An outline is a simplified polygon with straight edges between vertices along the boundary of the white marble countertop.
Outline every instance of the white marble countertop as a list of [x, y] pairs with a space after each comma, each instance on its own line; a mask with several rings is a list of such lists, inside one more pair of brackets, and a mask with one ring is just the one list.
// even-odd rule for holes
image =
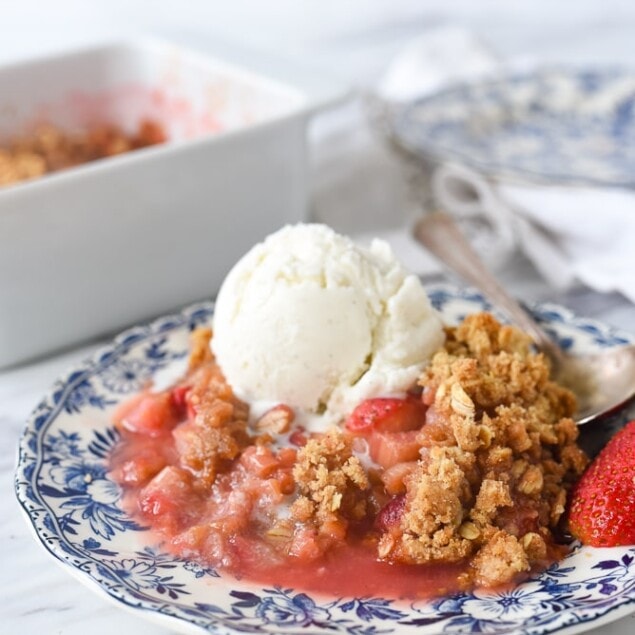
[[[2, 5], [2, 48], [0, 62], [107, 37], [152, 33], [200, 48], [212, 47], [215, 39], [310, 60], [352, 82], [374, 78], [397, 48], [424, 28], [446, 22], [459, 22], [475, 30], [503, 55], [533, 56], [537, 53], [550, 60], [616, 62], [635, 65], [635, 4], [616, 0], [553, 3], [549, 0], [524, 3], [495, 0], [449, 0], [422, 3], [411, 0], [380, 1], [356, 0], [346, 3], [346, 12], [336, 0], [313, 1], [273, 0], [266, 3], [238, 0], [231, 3], [158, 0], [151, 4], [136, 0], [100, 0], [87, 3], [76, 0], [60, 0], [55, 3], [26, 0]], [[62, 571], [32, 538], [13, 494], [13, 477], [17, 442], [27, 416], [60, 373], [92, 353], [102, 342], [93, 342], [22, 367], [0, 372], [0, 461], [0, 543], [3, 547], [0, 563], [5, 572], [0, 581], [0, 615], [2, 632], [76, 635], [129, 634], [165, 635], [168, 631], [108, 603]], [[603, 295], [581, 288], [562, 294], [547, 287], [528, 263], [519, 258], [505, 271], [504, 280], [522, 300], [548, 300], [562, 303], [580, 314], [595, 317], [627, 330], [635, 331], [635, 307], [617, 294]], [[635, 627], [635, 614], [589, 632], [611, 635], [630, 635]], [[319, 214], [320, 198], [314, 202]], [[360, 193], [346, 192], [353, 198]]]

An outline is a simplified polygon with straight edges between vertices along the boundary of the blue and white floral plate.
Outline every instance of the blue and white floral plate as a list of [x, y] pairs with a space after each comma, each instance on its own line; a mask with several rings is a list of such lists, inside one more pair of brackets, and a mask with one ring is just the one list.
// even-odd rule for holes
[[454, 86], [407, 106], [396, 115], [393, 125], [398, 140], [412, 151], [440, 161], [453, 161], [467, 165], [488, 176], [552, 184], [578, 184], [635, 187], [635, 72], [615, 69], [543, 69], [529, 74], [482, 81]]
[[[189, 330], [212, 319], [212, 304], [202, 304], [123, 333], [86, 363], [60, 379], [30, 417], [22, 439], [16, 479], [17, 496], [41, 544], [83, 582], [121, 604], [176, 631], [189, 633], [338, 634], [358, 635], [463, 633], [467, 632], [541, 634], [563, 631], [575, 633], [616, 619], [635, 610], [635, 548], [592, 549], [578, 548], [550, 569], [515, 588], [502, 592], [481, 591], [410, 603], [375, 597], [340, 598], [322, 596], [287, 588], [264, 588], [238, 581], [212, 569], [175, 558], [151, 543], [148, 534], [121, 509], [121, 491], [107, 476], [107, 456], [118, 436], [109, 419], [116, 404], [162, 373], [180, 366], [187, 354]], [[630, 338], [596, 322], [576, 318], [562, 307], [542, 305], [535, 310], [537, 316], [556, 335], [563, 346], [578, 350], [620, 345]], [[470, 312], [490, 308], [479, 294], [443, 286], [429, 287], [430, 297], [450, 324]], [[622, 422], [635, 412], [620, 414]]]

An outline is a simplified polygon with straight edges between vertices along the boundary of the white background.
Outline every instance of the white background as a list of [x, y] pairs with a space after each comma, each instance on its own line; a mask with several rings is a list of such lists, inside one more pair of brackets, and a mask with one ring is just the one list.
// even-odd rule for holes
[[450, 22], [470, 27], [504, 56], [531, 55], [560, 61], [585, 62], [633, 62], [635, 55], [635, 4], [629, 0], [533, 0], [522, 2], [510, 0], [230, 0], [1, 0], [0, 5], [0, 59], [21, 57], [114, 36], [127, 36], [143, 33], [163, 36], [201, 48], [213, 47], [215, 41], [225, 41], [268, 52], [272, 51], [312, 61], [345, 77], [356, 79], [372, 77], [404, 42], [427, 28]]

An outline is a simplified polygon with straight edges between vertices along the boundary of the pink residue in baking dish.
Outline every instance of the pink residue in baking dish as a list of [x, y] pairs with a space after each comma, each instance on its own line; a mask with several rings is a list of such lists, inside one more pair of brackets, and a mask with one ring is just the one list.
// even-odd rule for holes
[[155, 121], [163, 127], [169, 140], [186, 140], [216, 133], [224, 129], [218, 114], [208, 107], [197, 107], [189, 100], [181, 96], [171, 94], [169, 90], [135, 83], [131, 83], [96, 92], [80, 91], [73, 91], [58, 101], [39, 105], [24, 127], [26, 130], [45, 124], [52, 124], [68, 130], [88, 130], [102, 124], [115, 124], [127, 132], [136, 129], [141, 121], [148, 120]]

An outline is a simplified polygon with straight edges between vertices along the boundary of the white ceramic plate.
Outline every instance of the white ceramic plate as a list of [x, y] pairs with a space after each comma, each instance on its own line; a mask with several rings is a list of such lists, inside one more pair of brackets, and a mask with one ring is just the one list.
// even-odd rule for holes
[[[121, 491], [108, 477], [106, 456], [118, 437], [110, 421], [113, 407], [162, 371], [173, 369], [187, 356], [188, 334], [193, 327], [211, 320], [213, 305], [201, 304], [126, 332], [82, 366], [61, 378], [33, 413], [21, 441], [15, 491], [40, 543], [78, 578], [120, 604], [181, 633], [344, 633], [349, 635], [466, 633], [471, 632], [540, 635], [557, 631], [575, 633], [617, 619], [635, 609], [635, 547], [604, 549], [579, 548], [543, 573], [508, 591], [463, 593], [430, 601], [409, 603], [374, 597], [340, 598], [310, 594], [286, 588], [266, 588], [242, 582], [194, 563], [177, 559], [153, 545], [145, 532], [121, 509]], [[537, 317], [554, 333], [565, 348], [584, 350], [620, 345], [631, 338], [596, 322], [577, 318], [560, 306], [546, 305], [534, 308]], [[430, 298], [450, 324], [468, 313], [490, 307], [478, 293], [444, 286], [429, 287]], [[617, 424], [635, 416], [634, 408], [617, 416]]]

